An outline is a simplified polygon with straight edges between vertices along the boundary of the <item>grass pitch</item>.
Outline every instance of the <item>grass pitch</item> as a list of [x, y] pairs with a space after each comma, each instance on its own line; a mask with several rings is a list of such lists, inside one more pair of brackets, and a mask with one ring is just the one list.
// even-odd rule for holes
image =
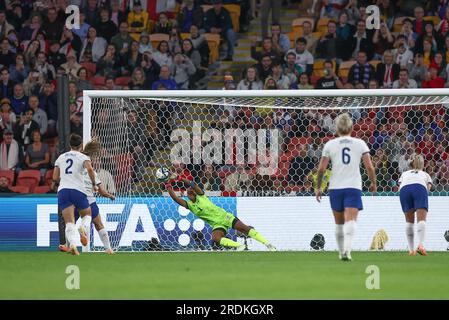
[[[449, 299], [449, 252], [432, 252], [426, 257], [419, 256], [411, 257], [404, 252], [353, 252], [353, 262], [339, 262], [336, 252], [220, 252], [198, 253], [120, 253], [110, 257], [101, 253], [83, 254], [77, 258], [60, 252], [0, 252], [0, 299]], [[369, 290], [364, 286], [367, 278], [366, 268], [375, 264], [380, 270], [380, 290]], [[80, 271], [80, 290], [68, 290], [65, 285], [68, 275], [65, 268], [70, 265], [77, 265]]]

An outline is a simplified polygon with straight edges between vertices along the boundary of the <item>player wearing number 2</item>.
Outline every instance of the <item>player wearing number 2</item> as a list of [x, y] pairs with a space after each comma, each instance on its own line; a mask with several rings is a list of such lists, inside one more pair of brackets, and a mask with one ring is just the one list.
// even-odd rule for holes
[[428, 192], [431, 188], [432, 184], [432, 180], [428, 173], [423, 171], [424, 165], [424, 159], [422, 155], [415, 154], [411, 158], [410, 166], [411, 170], [403, 172], [399, 180], [400, 188], [400, 200], [403, 212], [404, 212], [406, 221], [406, 233], [409, 249], [409, 254], [414, 256], [416, 253], [414, 245], [414, 229], [415, 211], [417, 218], [417, 225], [418, 245], [417, 252], [422, 255], [427, 255], [423, 245], [425, 236], [426, 219], [428, 208]]
[[82, 153], [83, 146], [81, 137], [74, 134], [70, 136], [70, 144], [71, 150], [60, 155], [56, 161], [53, 176], [52, 189], [59, 183], [58, 192], [58, 205], [62, 213], [66, 227], [65, 228], [66, 239], [69, 245], [70, 251], [73, 255], [79, 255], [75, 242], [76, 233], [75, 220], [75, 210], [78, 210], [82, 220], [80, 228], [78, 229], [82, 245], [87, 245], [88, 241], [86, 230], [90, 230], [91, 218], [91, 209], [87, 197], [87, 193], [84, 181], [83, 173], [86, 169], [91, 182], [93, 190], [97, 190], [94, 171], [91, 164], [90, 158]]
[[[361, 189], [362, 191], [362, 181], [360, 171], [360, 163], [362, 159], [369, 176], [371, 183], [371, 191], [376, 193], [377, 189], [375, 174], [375, 170], [371, 161], [370, 151], [367, 145], [363, 140], [351, 137], [353, 127], [353, 123], [350, 116], [346, 113], [340, 115], [335, 119], [335, 123], [338, 137], [327, 142], [324, 147], [318, 169], [317, 178], [317, 186], [321, 186], [324, 173], [330, 161], [332, 164], [332, 173], [329, 183], [329, 195], [331, 208], [333, 212], [336, 225], [335, 232], [340, 259], [344, 261], [351, 261], [351, 248], [356, 226], [356, 221], [359, 210], [363, 210]], [[321, 201], [322, 190], [318, 187], [315, 191], [317, 202]]]

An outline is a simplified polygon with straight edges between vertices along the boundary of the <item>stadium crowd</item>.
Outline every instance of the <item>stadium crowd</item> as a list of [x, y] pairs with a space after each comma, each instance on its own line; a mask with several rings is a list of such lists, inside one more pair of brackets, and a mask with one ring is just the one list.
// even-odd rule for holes
[[[255, 17], [262, 16], [260, 30], [261, 40], [256, 42], [248, 53], [256, 62], [240, 75], [225, 73], [223, 90], [287, 89], [432, 88], [449, 87], [449, 1], [328, 0], [316, 1], [232, 0], [53, 0], [34, 1], [0, 0], [0, 111], [0, 168], [1, 172], [0, 191], [11, 189], [20, 172], [38, 171], [40, 175], [31, 177], [23, 176], [23, 181], [37, 180], [36, 184], [45, 187], [49, 179], [48, 172], [57, 156], [57, 123], [59, 106], [56, 97], [56, 75], [66, 73], [69, 77], [69, 102], [71, 132], [82, 134], [82, 91], [90, 89], [119, 90], [150, 90], [199, 89], [207, 77], [209, 68], [217, 60], [232, 61], [239, 34], [244, 34]], [[283, 132], [283, 143], [278, 172], [273, 175], [267, 174], [267, 168], [234, 168], [225, 173], [210, 166], [182, 168], [178, 170], [189, 170], [212, 190], [283, 190], [312, 191], [315, 166], [323, 144], [332, 135], [334, 112], [307, 110], [292, 111], [277, 109], [262, 115], [251, 108], [228, 108], [219, 114], [215, 127], [278, 128]], [[448, 127], [449, 118], [445, 107], [427, 108], [356, 110], [352, 112], [355, 123], [355, 134], [364, 138], [371, 145], [381, 187], [385, 191], [395, 191], [398, 176], [404, 169], [411, 151], [425, 154], [429, 174], [435, 179], [437, 190], [449, 191]], [[315, 15], [301, 8], [291, 30], [281, 30], [280, 18], [281, 5], [296, 5], [316, 4]], [[67, 29], [65, 8], [72, 3], [80, 7], [80, 28]], [[367, 8], [371, 3], [380, 7], [381, 21], [379, 30], [367, 29]], [[157, 128], [164, 132], [167, 126], [163, 115], [156, 115]], [[141, 128], [151, 147], [157, 145], [157, 138]], [[19, 192], [46, 192], [46, 188], [34, 188], [13, 190]], [[212, 46], [214, 34], [221, 40], [219, 48]], [[238, 6], [240, 14], [236, 17], [229, 5]], [[133, 114], [144, 122], [148, 115]], [[268, 25], [268, 17], [271, 12], [272, 24]]]

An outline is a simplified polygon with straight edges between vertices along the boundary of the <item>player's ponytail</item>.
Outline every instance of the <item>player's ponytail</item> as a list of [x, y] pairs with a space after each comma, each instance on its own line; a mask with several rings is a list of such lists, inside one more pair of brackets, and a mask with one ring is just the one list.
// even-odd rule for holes
[[94, 139], [90, 140], [85, 146], [83, 150], [83, 153], [91, 158], [99, 155], [101, 148], [100, 142], [98, 140]]
[[422, 155], [418, 154], [415, 154], [411, 156], [410, 167], [414, 170], [423, 170], [424, 168], [424, 159]]
[[337, 134], [340, 136], [345, 135], [350, 135], [353, 129], [353, 122], [350, 115], [347, 113], [342, 113], [336, 117], [335, 122]]

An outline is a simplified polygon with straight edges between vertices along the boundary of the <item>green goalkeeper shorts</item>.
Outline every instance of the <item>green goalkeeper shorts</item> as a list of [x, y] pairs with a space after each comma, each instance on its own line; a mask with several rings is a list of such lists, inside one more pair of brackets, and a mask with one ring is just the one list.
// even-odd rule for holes
[[238, 221], [237, 217], [230, 213], [227, 212], [209, 221], [208, 222], [212, 228], [213, 232], [214, 231], [218, 229], [222, 229], [225, 233], [226, 234], [230, 228], [234, 228], [235, 223]]

